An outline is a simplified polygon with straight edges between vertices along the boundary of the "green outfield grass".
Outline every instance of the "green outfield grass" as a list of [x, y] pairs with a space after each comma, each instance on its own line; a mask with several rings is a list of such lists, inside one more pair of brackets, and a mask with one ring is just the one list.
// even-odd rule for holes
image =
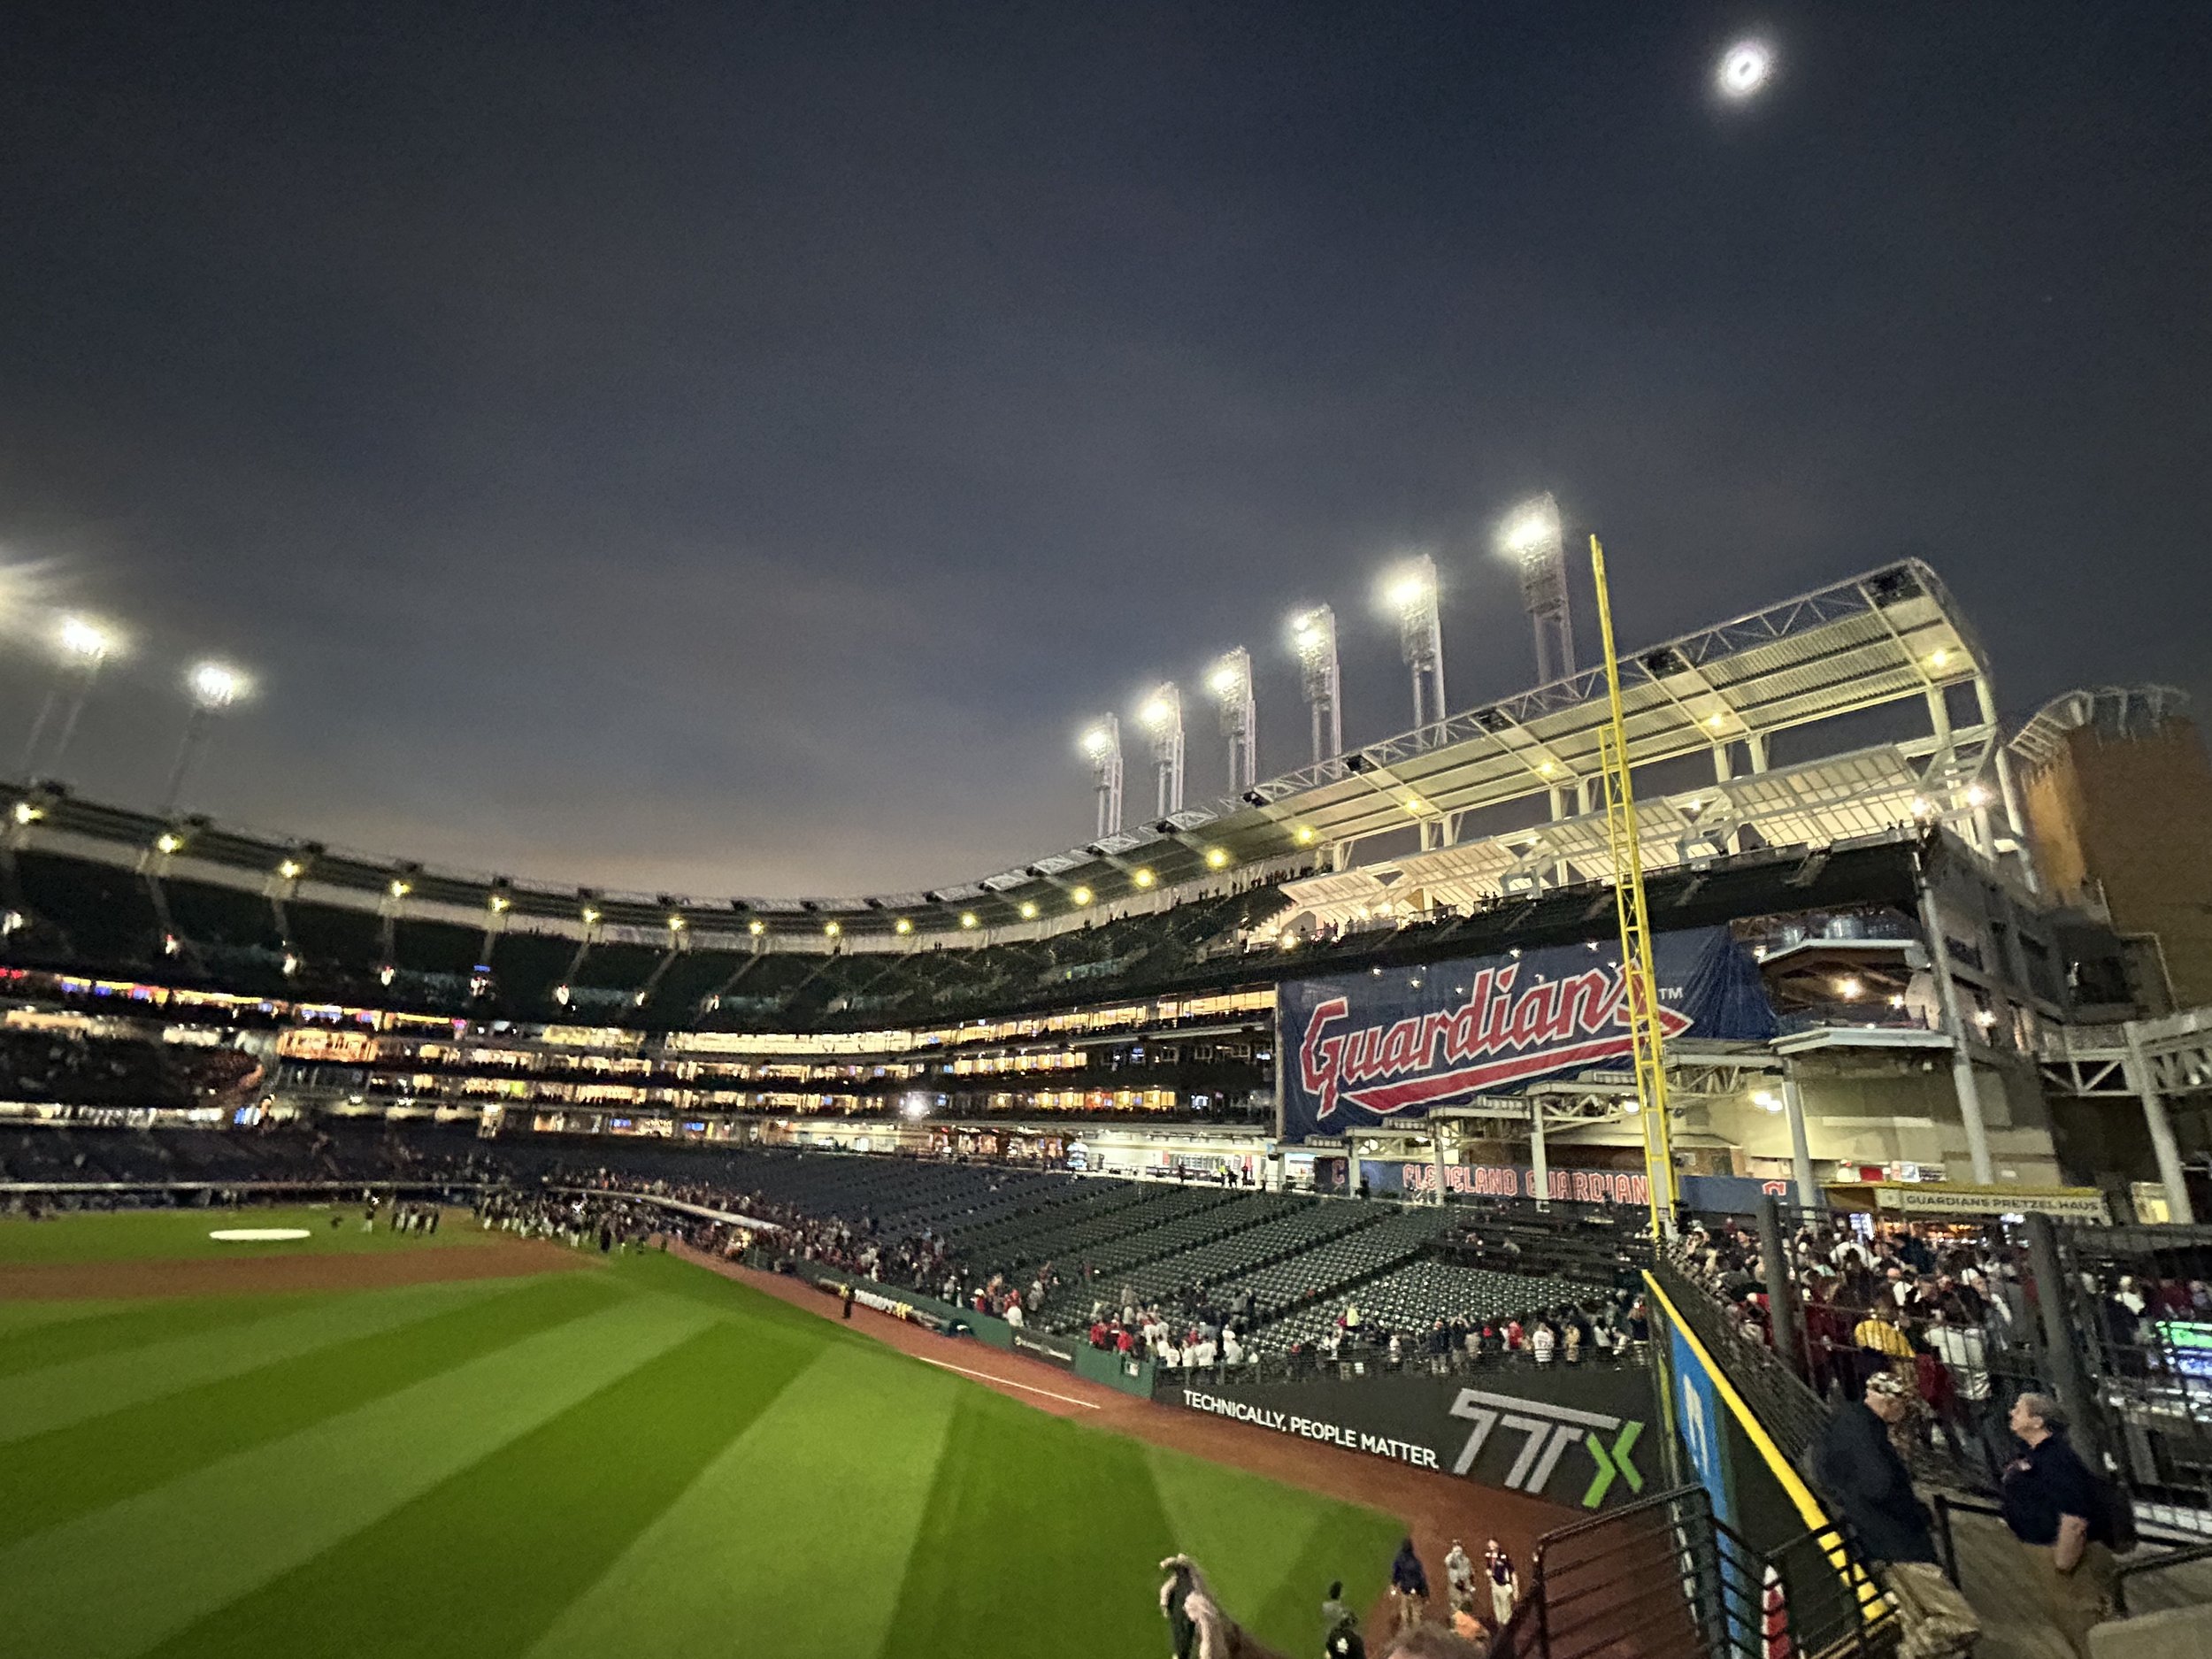
[[[326, 1655], [608, 1659], [608, 1655], [1146, 1655], [1167, 1652], [1154, 1563], [1179, 1548], [1203, 1563], [1228, 1605], [1263, 1636], [1295, 1655], [1317, 1648], [1317, 1608], [1329, 1578], [1341, 1577], [1356, 1606], [1378, 1594], [1399, 1529], [1391, 1518], [1058, 1419], [677, 1260], [620, 1256], [583, 1271], [335, 1294], [0, 1307], [0, 1655], [40, 1659]], [[173, 1254], [190, 1241], [165, 1215], [72, 1220], [88, 1257]]]
[[[390, 1205], [380, 1206], [373, 1230], [363, 1231], [364, 1207], [355, 1206], [259, 1206], [67, 1214], [32, 1222], [18, 1217], [0, 1218], [0, 1264], [165, 1259], [234, 1258], [279, 1254], [368, 1252], [481, 1243], [512, 1239], [511, 1234], [482, 1232], [465, 1210], [449, 1210], [436, 1235], [395, 1233], [388, 1225]], [[295, 1240], [224, 1241], [208, 1236], [214, 1230], [307, 1228], [311, 1237]]]

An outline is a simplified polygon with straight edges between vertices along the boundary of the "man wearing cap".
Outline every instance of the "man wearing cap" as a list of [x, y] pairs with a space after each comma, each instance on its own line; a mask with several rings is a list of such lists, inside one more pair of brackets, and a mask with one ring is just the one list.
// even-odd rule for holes
[[1868, 1379], [1863, 1398], [1839, 1409], [1816, 1448], [1814, 1473], [1837, 1507], [1856, 1546], [1877, 1568], [1897, 1608], [1903, 1632], [1899, 1659], [1936, 1659], [1970, 1654], [1981, 1632], [1976, 1615], [1939, 1569], [1926, 1509], [1912, 1491], [1908, 1471], [1888, 1433], [1910, 1411], [1911, 1386], [1895, 1373], [1884, 1370]]

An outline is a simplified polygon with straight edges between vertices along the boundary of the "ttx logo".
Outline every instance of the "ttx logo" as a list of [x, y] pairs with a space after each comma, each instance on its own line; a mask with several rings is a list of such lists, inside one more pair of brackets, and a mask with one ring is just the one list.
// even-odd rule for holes
[[[1507, 1488], [1544, 1495], [1566, 1447], [1578, 1440], [1592, 1456], [1596, 1471], [1580, 1501], [1583, 1508], [1596, 1509], [1617, 1478], [1624, 1479], [1632, 1492], [1640, 1492], [1645, 1481], [1629, 1456], [1644, 1427], [1642, 1422], [1511, 1396], [1468, 1388], [1461, 1391], [1449, 1409], [1450, 1415], [1474, 1422], [1474, 1427], [1452, 1468], [1455, 1475], [1466, 1476], [1496, 1426], [1526, 1436], [1504, 1479]], [[1609, 1449], [1598, 1432], [1618, 1430]]]

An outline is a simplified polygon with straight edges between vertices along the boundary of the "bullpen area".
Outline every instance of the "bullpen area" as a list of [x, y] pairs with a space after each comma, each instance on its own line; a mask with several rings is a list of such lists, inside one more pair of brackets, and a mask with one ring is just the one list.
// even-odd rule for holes
[[[657, 1252], [603, 1255], [480, 1232], [465, 1211], [445, 1211], [437, 1233], [362, 1229], [359, 1210], [162, 1212], [0, 1222], [0, 1582], [9, 1586], [0, 1656], [505, 1655], [592, 1659], [611, 1653], [1122, 1655], [1165, 1650], [1156, 1563], [1178, 1549], [1202, 1562], [1225, 1601], [1263, 1639], [1294, 1654], [1317, 1647], [1320, 1595], [1339, 1577], [1356, 1607], [1373, 1602], [1402, 1527], [1392, 1517], [1041, 1412], [747, 1286]], [[218, 1240], [215, 1230], [297, 1231], [305, 1237]]]

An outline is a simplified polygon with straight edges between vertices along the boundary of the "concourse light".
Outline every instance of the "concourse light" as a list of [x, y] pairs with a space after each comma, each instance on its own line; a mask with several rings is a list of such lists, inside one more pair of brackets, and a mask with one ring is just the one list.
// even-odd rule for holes
[[841, 925], [837, 921], [833, 919], [826, 923], [823, 930], [826, 937], [836, 938], [841, 933]]
[[595, 925], [600, 920], [600, 911], [595, 908], [587, 905], [580, 910], [580, 918], [587, 926]]
[[964, 929], [975, 929], [979, 924], [977, 915], [972, 911], [964, 911], [959, 918], [959, 926]]
[[910, 934], [913, 930], [913, 924], [910, 918], [900, 916], [894, 923], [894, 930], [895, 933], [902, 935]]
[[1556, 764], [1549, 759], [1541, 761], [1537, 769], [1540, 776], [1548, 777], [1553, 776], [1558, 770]]
[[288, 880], [296, 879], [303, 872], [303, 866], [296, 861], [288, 858], [280, 862], [276, 870], [280, 877]]
[[236, 668], [211, 660], [196, 664], [189, 672], [188, 687], [199, 707], [212, 712], [225, 709], [247, 694], [250, 687], [250, 678]]
[[667, 926], [672, 932], [680, 932], [687, 926], [686, 919], [680, 914], [672, 914], [667, 918]]
[[1950, 653], [1947, 649], [1938, 649], [1930, 655], [1927, 660], [1930, 668], [1939, 671], [1947, 667], [1950, 660]]
[[180, 850], [184, 844], [180, 837], [171, 832], [165, 832], [157, 838], [155, 844], [157, 851], [164, 854], [173, 854]]
[[1979, 784], [1970, 786], [1966, 793], [1966, 798], [1970, 805], [1976, 808], [1986, 807], [1989, 803], [1992, 798], [1987, 789]]
[[1207, 849], [1205, 855], [1205, 862], [1209, 867], [1217, 870], [1225, 867], [1231, 857], [1225, 849], [1218, 847]]
[[1993, 1026], [1997, 1020], [1997, 1016], [1993, 1011], [1985, 1009], [1977, 1011], [1974, 1017], [1976, 1024], [1985, 1029]]
[[488, 902], [491, 910], [495, 913], [503, 913], [510, 908], [511, 901], [503, 895], [495, 893], [489, 896]]
[[411, 890], [411, 885], [403, 880], [396, 879], [389, 883], [389, 891], [392, 897], [398, 898], [406, 896]]
[[1753, 1094], [1754, 1104], [1770, 1112], [1778, 1112], [1782, 1110], [1783, 1102], [1775, 1092], [1768, 1090], [1759, 1090]]
[[1724, 727], [1727, 718], [1725, 714], [1721, 712], [1716, 712], [1708, 717], [1706, 724], [1710, 730], [1718, 731]]
[[1300, 845], [1310, 845], [1316, 838], [1316, 833], [1310, 826], [1300, 825], [1295, 828], [1294, 839]]
[[1847, 976], [1837, 982], [1836, 988], [1839, 995], [1844, 1001], [1855, 1001], [1864, 993], [1862, 980], [1855, 976]]
[[748, 929], [749, 934], [755, 937], [760, 936], [765, 933], [765, 923], [757, 918], [749, 921]]
[[13, 817], [19, 825], [27, 826], [43, 816], [42, 810], [27, 802], [19, 801], [13, 808]]
[[1019, 907], [1019, 914], [1025, 919], [1034, 919], [1039, 912], [1038, 904], [1033, 901], [1023, 901]]
[[1134, 885], [1140, 888], [1148, 888], [1155, 885], [1156, 879], [1154, 872], [1148, 867], [1141, 867], [1133, 872], [1133, 879]]
[[1087, 886], [1079, 886], [1071, 890], [1070, 896], [1073, 904], [1078, 907], [1085, 907], [1092, 902], [1094, 895], [1091, 889]]

